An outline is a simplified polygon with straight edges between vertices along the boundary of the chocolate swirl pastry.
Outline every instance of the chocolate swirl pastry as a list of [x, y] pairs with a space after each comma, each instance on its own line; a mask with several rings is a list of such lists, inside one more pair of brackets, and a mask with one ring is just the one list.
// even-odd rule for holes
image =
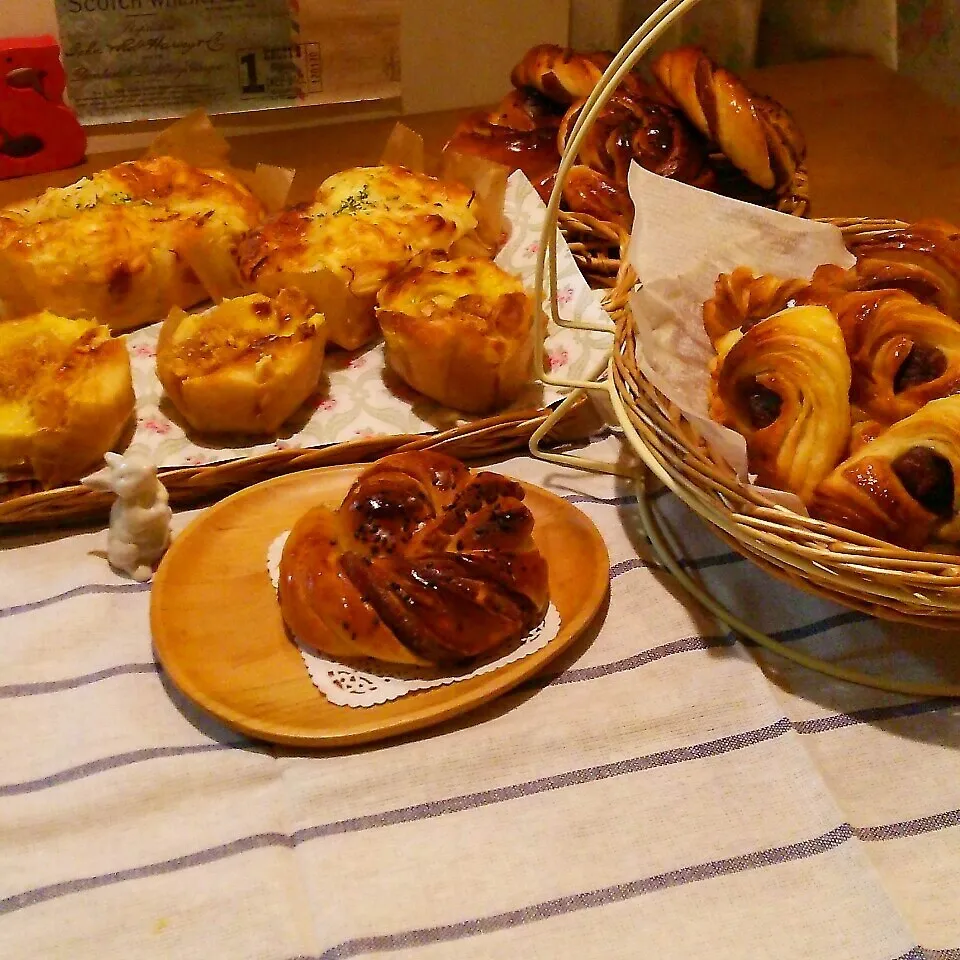
[[760, 483], [793, 492], [806, 502], [819, 482], [835, 467], [846, 451], [851, 423], [849, 399], [850, 365], [837, 321], [827, 308], [813, 306], [791, 307], [757, 323], [744, 333], [732, 332], [720, 341], [711, 414], [743, 435], [746, 441], [750, 467]]
[[429, 451], [387, 456], [360, 474], [337, 511], [320, 506], [306, 513], [294, 527], [284, 547], [280, 568], [279, 600], [285, 622], [302, 643], [339, 658], [370, 657], [389, 662], [419, 665], [459, 665], [487, 656], [521, 638], [543, 618], [549, 601], [546, 562], [532, 541], [533, 516], [523, 502], [524, 488], [515, 481], [491, 472], [472, 473], [458, 460]]
[[918, 411], [890, 427], [843, 462], [819, 485], [810, 504], [810, 514], [825, 521], [911, 549], [918, 549], [932, 539], [960, 542], [960, 522], [957, 518], [957, 471], [960, 466], [960, 395], [930, 401]]

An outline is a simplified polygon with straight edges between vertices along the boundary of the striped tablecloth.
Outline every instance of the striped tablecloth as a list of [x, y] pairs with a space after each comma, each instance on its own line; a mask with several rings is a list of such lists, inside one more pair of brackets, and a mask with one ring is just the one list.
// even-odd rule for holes
[[[610, 603], [602, 623], [546, 674], [476, 713], [400, 742], [313, 756], [246, 741], [191, 707], [156, 669], [148, 626], [149, 588], [116, 577], [98, 555], [103, 531], [6, 541], [0, 559], [0, 952], [3, 958], [155, 957], [160, 958], [544, 958], [828, 958], [834, 960], [960, 957], [960, 726], [954, 701], [914, 701], [829, 681], [773, 660], [760, 660], [677, 594], [637, 537], [629, 492], [614, 480], [517, 458], [500, 468], [563, 494], [598, 523], [611, 550]], [[960, 679], [956, 637], [907, 632], [813, 600], [765, 577], [714, 540], [686, 510], [664, 495], [657, 505], [686, 545], [690, 563], [738, 609], [785, 639], [866, 669], [894, 666], [913, 675]]]

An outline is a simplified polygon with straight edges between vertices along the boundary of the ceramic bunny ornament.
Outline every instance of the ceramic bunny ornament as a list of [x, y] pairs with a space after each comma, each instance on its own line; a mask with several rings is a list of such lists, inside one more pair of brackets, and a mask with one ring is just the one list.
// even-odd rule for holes
[[166, 490], [158, 478], [155, 465], [149, 457], [133, 451], [124, 456], [110, 452], [105, 454], [106, 467], [84, 478], [81, 483], [93, 489], [114, 492], [118, 498], [111, 507], [107, 550], [109, 563], [114, 568], [143, 583], [151, 578], [154, 566], [170, 544], [170, 524], [172, 515]]

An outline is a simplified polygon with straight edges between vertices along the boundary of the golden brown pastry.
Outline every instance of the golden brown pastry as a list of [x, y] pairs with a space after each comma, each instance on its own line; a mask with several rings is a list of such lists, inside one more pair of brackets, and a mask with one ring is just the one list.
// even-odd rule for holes
[[557, 103], [568, 104], [587, 98], [593, 90], [611, 59], [603, 53], [579, 53], [573, 50], [550, 44], [543, 44], [532, 47], [514, 68], [510, 79], [515, 88], [522, 90], [528, 88]]
[[111, 338], [109, 328], [90, 319], [70, 319], [43, 312], [23, 318], [0, 321], [0, 471], [30, 471], [46, 488], [77, 479], [101, 460], [119, 439], [134, 413], [134, 395], [129, 358], [122, 340]]
[[900, 289], [912, 294], [922, 302], [934, 306], [955, 319], [960, 320], [960, 229], [942, 221], [922, 221], [907, 226], [882, 230], [848, 238], [848, 245], [858, 259], [855, 269], [857, 276], [857, 288], [861, 290]]
[[651, 65], [651, 70], [663, 87], [702, 134], [715, 144], [749, 180], [766, 190], [777, 191], [790, 185], [805, 154], [805, 147], [802, 136], [786, 110], [776, 102], [752, 93], [734, 73], [716, 64], [698, 47], [682, 47], [664, 52]]
[[473, 196], [469, 189], [394, 165], [348, 169], [325, 180], [317, 190], [314, 201], [284, 212], [244, 239], [239, 248], [239, 267], [244, 282], [267, 294], [292, 285], [302, 290], [325, 316], [330, 340], [345, 349], [357, 349], [378, 336], [374, 312], [375, 295], [388, 279], [420, 258], [447, 251], [478, 226], [471, 208]]
[[291, 417], [316, 387], [322, 370], [326, 337], [323, 319], [299, 291], [281, 291], [274, 299], [258, 294], [223, 301], [200, 314], [187, 314], [175, 309], [163, 324], [157, 344], [156, 373], [171, 401], [195, 431], [249, 435], [272, 434]]
[[506, 273], [491, 261], [477, 258], [460, 258], [411, 269], [386, 284], [378, 295], [377, 318], [385, 338], [387, 365], [416, 390], [452, 409], [481, 413], [501, 408], [513, 400], [531, 379], [534, 356], [533, 304], [518, 278]]
[[548, 604], [547, 565], [532, 539], [534, 518], [523, 502], [524, 488], [513, 480], [486, 471], [473, 475], [460, 461], [429, 451], [388, 456], [361, 473], [337, 511], [317, 506], [298, 520], [284, 546], [280, 567], [279, 598], [284, 621], [300, 642], [337, 658], [371, 657], [392, 663], [455, 665], [487, 656], [522, 637], [542, 619]]
[[851, 399], [868, 417], [881, 423], [890, 423], [910, 415], [930, 400], [960, 392], [960, 324], [933, 307], [922, 304], [913, 296], [899, 289], [848, 293], [835, 299], [832, 305], [843, 333], [852, 367]]
[[893, 425], [840, 464], [817, 488], [809, 506], [812, 516], [909, 549], [918, 549], [931, 540], [960, 541], [960, 524], [957, 520], [957, 471], [960, 466], [960, 395], [931, 401], [917, 412]]
[[785, 279], [771, 275], [754, 276], [749, 267], [736, 267], [730, 274], [721, 274], [716, 281], [713, 297], [703, 304], [704, 328], [714, 346], [723, 337], [732, 330], [745, 329], [791, 305], [797, 305], [797, 297], [809, 287], [808, 281], [797, 278]]
[[745, 332], [733, 331], [719, 341], [715, 376], [715, 397], [710, 410], [717, 419], [741, 433], [746, 438], [749, 466], [762, 484], [793, 492], [806, 502], [819, 482], [834, 468], [846, 451], [851, 425], [849, 394], [851, 377], [850, 366], [839, 325], [830, 310], [817, 306], [791, 307], [760, 321]]
[[0, 301], [6, 316], [19, 316], [45, 308], [62, 315], [95, 318], [117, 332], [163, 318], [172, 307], [189, 307], [206, 299], [208, 295], [183, 253], [195, 242], [228, 248], [260, 222], [265, 212], [259, 200], [233, 176], [217, 170], [202, 170], [167, 156], [120, 164], [70, 186], [49, 190], [28, 204], [0, 210]]

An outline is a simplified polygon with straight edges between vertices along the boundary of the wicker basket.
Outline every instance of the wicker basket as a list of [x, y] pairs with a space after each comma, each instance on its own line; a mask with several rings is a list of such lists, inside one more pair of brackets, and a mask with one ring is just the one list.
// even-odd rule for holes
[[[911, 551], [798, 514], [774, 504], [740, 482], [729, 466], [716, 460], [682, 413], [647, 380], [636, 363], [636, 328], [628, 308], [619, 316], [611, 374], [611, 393], [616, 412], [634, 448], [647, 466], [729, 545], [766, 570], [804, 590], [878, 617], [940, 628], [960, 628], [960, 555]], [[857, 239], [902, 223], [886, 220], [849, 219], [829, 221], [839, 226], [849, 247], [855, 248]]]

